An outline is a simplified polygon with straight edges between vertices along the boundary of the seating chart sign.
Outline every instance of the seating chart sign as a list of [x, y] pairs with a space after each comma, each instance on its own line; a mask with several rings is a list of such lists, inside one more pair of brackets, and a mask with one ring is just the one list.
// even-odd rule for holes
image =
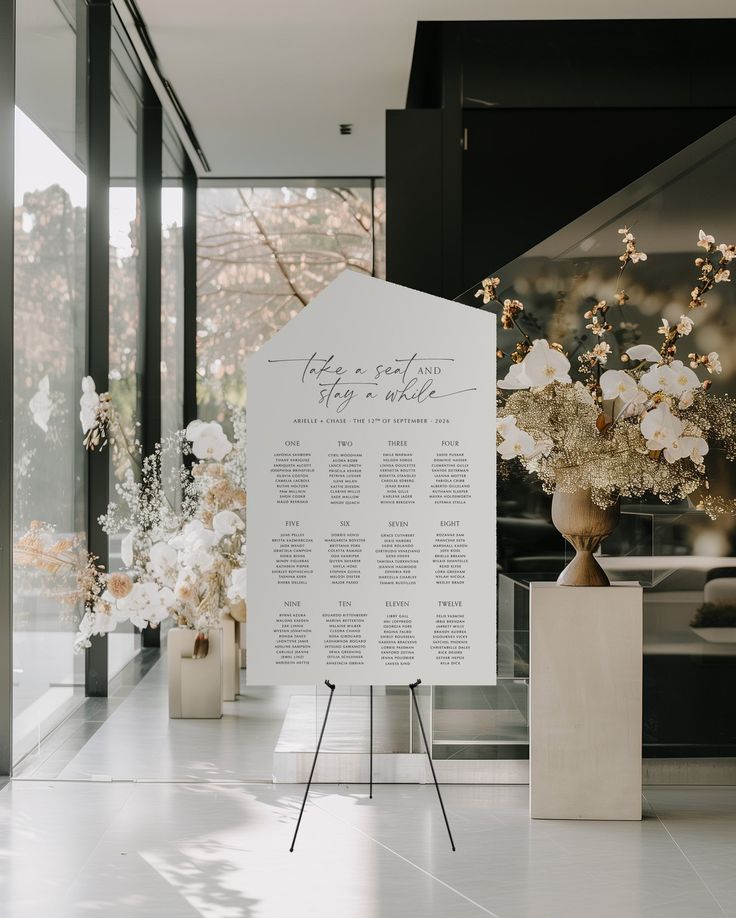
[[495, 608], [496, 551], [495, 460], [495, 316], [347, 270], [247, 361], [247, 422], [248, 684], [315, 684], [327, 679], [342, 685], [401, 684], [420, 678], [428, 684], [494, 684], [496, 671]]

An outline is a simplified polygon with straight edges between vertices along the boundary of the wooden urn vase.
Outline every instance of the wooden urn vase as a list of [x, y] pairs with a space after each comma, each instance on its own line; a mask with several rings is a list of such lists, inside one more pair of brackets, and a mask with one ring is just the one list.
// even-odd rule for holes
[[620, 515], [619, 501], [607, 508], [602, 508], [593, 503], [589, 490], [580, 490], [571, 493], [555, 492], [552, 502], [552, 521], [555, 527], [576, 550], [576, 555], [560, 574], [557, 583], [567, 586], [610, 586], [610, 582], [605, 572], [593, 555], [604, 539], [617, 527]]

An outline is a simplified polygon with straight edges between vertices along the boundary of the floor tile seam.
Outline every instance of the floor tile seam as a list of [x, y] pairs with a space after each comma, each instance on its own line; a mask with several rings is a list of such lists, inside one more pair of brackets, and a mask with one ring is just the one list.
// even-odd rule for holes
[[313, 805], [323, 813], [344, 824], [353, 831], [362, 836], [435, 882], [447, 889], [491, 918], [501, 918], [501, 916], [487, 908], [458, 889], [431, 872], [427, 870], [378, 839], [353, 824], [347, 820], [321, 806], [317, 802], [312, 801]]
[[651, 811], [681, 856], [690, 868], [723, 915], [728, 914], [714, 892], [677, 841], [667, 825], [657, 812], [652, 801], [643, 795], [644, 798]]

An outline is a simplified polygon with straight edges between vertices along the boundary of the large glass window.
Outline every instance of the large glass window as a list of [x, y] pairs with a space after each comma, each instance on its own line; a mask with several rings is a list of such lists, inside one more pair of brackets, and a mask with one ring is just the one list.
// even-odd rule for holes
[[[161, 292], [161, 434], [164, 439], [171, 436], [183, 426], [183, 402], [184, 380], [183, 355], [184, 343], [183, 224], [182, 150], [169, 122], [164, 118], [162, 161], [164, 187], [162, 188], [161, 211], [162, 233]], [[180, 499], [180, 490], [177, 484], [177, 458], [170, 449], [163, 453], [162, 479], [171, 499], [174, 504]]]
[[[197, 237], [198, 274], [197, 295], [197, 398], [199, 417], [227, 421], [230, 408], [246, 405], [244, 374], [246, 357], [276, 333], [344, 269], [385, 277], [385, 226], [386, 198], [384, 181], [324, 180], [319, 182], [245, 183], [238, 187], [199, 186]], [[374, 686], [377, 715], [385, 727], [375, 749], [382, 753], [406, 753], [420, 748], [416, 740], [412, 744], [411, 711], [406, 687]], [[305, 749], [313, 749], [320, 727], [328, 690], [319, 686], [308, 699], [305, 687], [295, 687], [293, 703], [300, 714], [292, 723]], [[337, 695], [368, 696], [368, 686], [340, 686]], [[429, 712], [428, 698], [422, 688], [419, 701]], [[329, 736], [323, 749], [344, 752], [343, 744], [331, 749]], [[367, 697], [355, 701], [359, 710], [367, 709]], [[351, 705], [352, 701], [343, 699], [338, 704]]]
[[83, 658], [73, 655], [73, 640], [80, 611], [71, 598], [74, 592], [73, 559], [85, 547], [84, 454], [78, 418], [80, 383], [85, 368], [85, 250], [86, 180], [78, 149], [83, 147], [76, 81], [77, 70], [74, 10], [48, 0], [17, 0], [17, 103], [15, 126], [15, 169], [14, 500], [13, 504], [15, 545], [13, 647], [14, 760], [25, 754], [83, 699]]
[[[109, 390], [120, 421], [122, 444], [110, 454], [110, 481], [111, 499], [115, 501], [115, 489], [129, 475], [138, 476], [140, 463], [139, 448], [142, 393], [141, 389], [143, 333], [141, 260], [140, 254], [141, 212], [139, 192], [139, 138], [142, 115], [142, 79], [121, 27], [115, 23], [112, 33], [110, 133], [111, 149], [110, 176], [109, 323]], [[108, 636], [108, 674], [112, 679], [139, 649], [140, 639], [132, 625], [124, 623]], [[123, 533], [110, 539], [109, 569], [116, 570], [123, 566], [120, 554]]]
[[383, 228], [385, 208], [384, 188], [377, 189], [374, 183], [330, 182], [260, 186], [255, 184], [229, 188], [201, 187], [198, 194], [197, 400], [201, 417], [221, 417], [227, 404], [243, 405], [245, 397], [243, 371], [245, 357], [275, 333], [337, 275], [346, 268], [380, 276], [383, 270]]

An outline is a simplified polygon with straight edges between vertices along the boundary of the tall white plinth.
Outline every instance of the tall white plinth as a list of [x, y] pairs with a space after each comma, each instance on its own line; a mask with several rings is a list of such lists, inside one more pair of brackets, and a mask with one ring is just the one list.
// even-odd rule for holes
[[171, 628], [167, 636], [169, 718], [220, 718], [222, 714], [223, 677], [222, 650], [222, 631], [218, 628], [209, 628], [209, 652], [205, 659], [192, 659], [196, 634], [195, 630]]
[[642, 739], [642, 589], [637, 583], [622, 583], [607, 587], [568, 587], [550, 583], [532, 583], [530, 601], [530, 680], [529, 684], [530, 806], [532, 818], [612, 820], [641, 820]]

